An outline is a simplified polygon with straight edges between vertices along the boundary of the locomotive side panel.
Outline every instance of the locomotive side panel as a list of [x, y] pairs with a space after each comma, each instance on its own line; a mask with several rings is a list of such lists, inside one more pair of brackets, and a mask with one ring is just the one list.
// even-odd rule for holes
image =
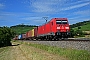
[[50, 26], [49, 21], [46, 25], [45, 23], [45, 27], [46, 31], [45, 29], [45, 35], [48, 35], [50, 32]]
[[56, 23], [55, 19], [52, 19], [51, 22], [51, 30], [54, 35], [56, 32]]

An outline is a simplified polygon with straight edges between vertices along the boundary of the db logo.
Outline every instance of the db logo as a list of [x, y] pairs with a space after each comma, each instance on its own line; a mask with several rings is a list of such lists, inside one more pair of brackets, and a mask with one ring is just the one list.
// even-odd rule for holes
[[63, 25], [62, 28], [63, 29], [64, 29]]

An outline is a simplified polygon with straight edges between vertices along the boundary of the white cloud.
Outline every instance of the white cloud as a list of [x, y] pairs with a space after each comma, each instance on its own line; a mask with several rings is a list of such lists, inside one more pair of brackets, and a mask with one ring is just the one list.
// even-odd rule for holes
[[78, 8], [83, 7], [90, 4], [90, 1], [86, 0], [75, 1], [71, 0], [42, 0], [34, 1], [30, 0], [30, 4], [31, 8], [30, 10], [34, 11], [33, 12], [41, 13], [45, 13], [49, 14], [47, 13], [51, 14], [49, 13], [53, 14], [51, 13], [56, 13], [68, 10], [70, 10]]
[[60, 0], [39, 0], [37, 1], [31, 1], [30, 4], [31, 2], [30, 6], [32, 7], [32, 11], [34, 12], [43, 13], [55, 13], [61, 11], [58, 9], [61, 9], [63, 5], [65, 5], [66, 2], [70, 0], [62, 0], [64, 1]]
[[0, 4], [0, 7], [4, 5], [2, 4]]
[[90, 2], [85, 2], [87, 3], [77, 4], [79, 5], [69, 6], [61, 9], [64, 10], [69, 10], [77, 8], [83, 7], [90, 4]]
[[55, 4], [55, 3], [51, 1], [52, 2], [48, 1], [50, 2], [46, 1], [38, 1], [34, 2], [32, 6], [34, 7], [34, 11], [37, 12], [51, 12], [55, 10], [56, 9], [52, 8], [52, 5]]
[[90, 17], [90, 9], [88, 10], [84, 10], [75, 12], [74, 14], [85, 15], [89, 15]]
[[78, 18], [80, 17], [76, 18], [77, 17], [73, 18], [68, 18], [70, 24], [74, 24], [78, 22], [81, 22], [87, 20], [85, 21], [90, 20], [90, 18]]
[[[0, 12], [0, 16], [16, 16], [16, 13], [6, 12]], [[18, 14], [17, 13], [17, 15], [18, 15]]]
[[4, 5], [0, 3], [0, 8], [1, 10], [4, 6]]
[[86, 10], [82, 10], [76, 11], [72, 13], [68, 13], [67, 17], [73, 16], [77, 18], [80, 17], [88, 17], [89, 16], [90, 18], [90, 9], [84, 9]]
[[34, 20], [37, 19], [35, 20], [42, 18], [40, 17], [25, 17], [20, 19], [27, 20]]

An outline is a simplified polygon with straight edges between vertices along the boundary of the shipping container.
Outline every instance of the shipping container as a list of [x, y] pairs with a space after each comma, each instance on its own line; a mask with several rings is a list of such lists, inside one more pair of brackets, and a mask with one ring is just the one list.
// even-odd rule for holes
[[28, 32], [26, 32], [26, 38], [28, 38]]
[[32, 31], [31, 29], [28, 33], [28, 37], [32, 37]]
[[21, 33], [18, 37], [18, 39], [22, 39], [22, 35]]
[[22, 39], [25, 39], [26, 38], [26, 34], [22, 34]]
[[36, 35], [40, 36], [42, 31], [41, 30], [41, 26], [39, 26], [38, 29], [38, 34]]
[[31, 37], [34, 37], [34, 29], [30, 30], [32, 31]]
[[38, 32], [37, 34], [38, 30], [38, 26], [37, 28], [34, 28], [34, 36], [37, 37], [37, 36]]

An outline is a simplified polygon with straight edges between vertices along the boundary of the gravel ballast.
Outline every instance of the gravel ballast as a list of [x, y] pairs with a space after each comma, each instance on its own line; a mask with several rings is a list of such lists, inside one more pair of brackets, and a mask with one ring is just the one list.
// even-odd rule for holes
[[61, 48], [68, 48], [81, 50], [86, 50], [90, 51], [90, 41], [30, 41], [30, 42], [34, 43], [47, 45], [60, 47]]

